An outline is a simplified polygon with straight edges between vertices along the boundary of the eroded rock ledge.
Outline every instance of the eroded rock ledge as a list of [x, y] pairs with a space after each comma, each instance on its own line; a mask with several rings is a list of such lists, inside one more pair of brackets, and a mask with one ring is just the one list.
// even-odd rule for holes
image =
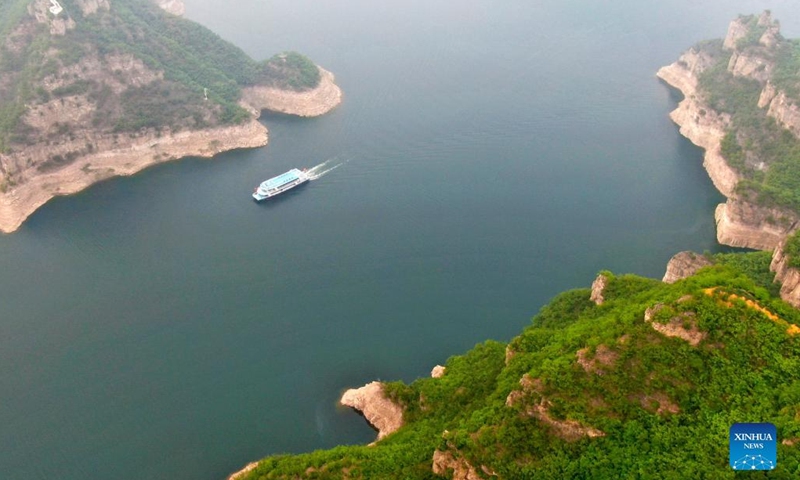
[[341, 404], [352, 408], [362, 413], [367, 421], [378, 431], [377, 441], [396, 431], [403, 426], [403, 409], [386, 397], [382, 383], [375, 381], [360, 388], [347, 390], [340, 399]]

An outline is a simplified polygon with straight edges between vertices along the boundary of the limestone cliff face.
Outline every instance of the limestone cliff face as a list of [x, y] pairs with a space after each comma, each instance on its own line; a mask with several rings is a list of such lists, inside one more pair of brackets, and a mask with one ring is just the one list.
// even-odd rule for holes
[[673, 283], [679, 280], [692, 276], [699, 270], [704, 267], [713, 264], [703, 256], [689, 251], [683, 251], [673, 256], [668, 262], [665, 274], [662, 281], [666, 283]]
[[382, 383], [375, 381], [360, 388], [347, 390], [340, 399], [341, 404], [355, 409], [362, 413], [369, 423], [378, 430], [377, 441], [399, 429], [403, 424], [403, 409], [385, 396]]
[[800, 308], [800, 271], [796, 268], [790, 267], [788, 263], [789, 259], [784, 250], [784, 242], [781, 242], [775, 250], [773, 256], [770, 266], [770, 270], [776, 273], [775, 280], [781, 284], [780, 295], [783, 300], [797, 308]]
[[[691, 48], [676, 62], [659, 70], [657, 76], [673, 87], [679, 89], [685, 97], [670, 115], [672, 119], [680, 128], [680, 133], [705, 151], [703, 164], [715, 186], [728, 200], [716, 208], [715, 214], [718, 242], [726, 245], [768, 250], [774, 249], [782, 239], [796, 228], [800, 217], [789, 211], [759, 207], [740, 198], [734, 189], [743, 176], [730, 166], [721, 153], [721, 142], [731, 124], [730, 115], [714, 112], [698, 90], [698, 76], [713, 63], [713, 59], [706, 53]], [[767, 109], [767, 113], [795, 134], [800, 136], [800, 110], [783, 92], [779, 91], [769, 81], [775, 65], [768, 48], [775, 46], [780, 39], [779, 24], [766, 12], [755, 21], [744, 17], [732, 21], [722, 47], [732, 51], [728, 69], [733, 75], [755, 80], [763, 84], [763, 90], [759, 99], [759, 107]], [[742, 50], [739, 44], [747, 38], [753, 28], [763, 29], [757, 45], [752, 45]]]
[[796, 136], [800, 138], [800, 107], [792, 100], [788, 98], [784, 92], [778, 90], [768, 81], [760, 95], [758, 106], [761, 108], [767, 108], [767, 113], [777, 121], [777, 122]]
[[680, 57], [679, 61], [658, 70], [657, 76], [673, 87], [678, 88], [685, 97], [670, 115], [671, 119], [680, 127], [680, 133], [705, 151], [703, 164], [716, 188], [727, 197], [733, 196], [735, 187], [740, 179], [739, 174], [731, 168], [721, 154], [720, 145], [730, 123], [730, 115], [717, 113], [707, 105], [699, 94], [697, 76], [711, 64], [710, 58], [706, 55], [691, 50]]
[[765, 208], [733, 198], [724, 203], [717, 206], [715, 213], [715, 219], [717, 227], [717, 239], [719, 243], [736, 247], [752, 248], [762, 250], [773, 250], [781, 241], [798, 227], [798, 220], [796, 216], [782, 210]]
[[328, 112], [340, 104], [342, 100], [342, 91], [334, 82], [335, 78], [331, 72], [319, 67], [321, 76], [319, 85], [314, 89], [299, 92], [295, 91], [278, 89], [273, 87], [259, 86], [248, 87], [243, 90], [242, 101], [256, 111], [266, 110], [306, 117], [318, 116]]

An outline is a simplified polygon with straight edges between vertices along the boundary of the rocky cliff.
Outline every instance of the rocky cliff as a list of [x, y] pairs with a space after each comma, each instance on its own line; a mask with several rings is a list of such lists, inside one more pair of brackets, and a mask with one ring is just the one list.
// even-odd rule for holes
[[667, 265], [665, 274], [662, 281], [666, 283], [674, 283], [679, 280], [695, 275], [701, 268], [712, 265], [711, 261], [707, 259], [702, 255], [689, 251], [683, 251], [673, 256], [669, 261]]
[[359, 388], [347, 390], [340, 399], [341, 404], [352, 408], [362, 413], [367, 421], [378, 431], [378, 441], [399, 429], [403, 424], [403, 409], [385, 396], [383, 384], [376, 381]]
[[[680, 128], [680, 133], [704, 150], [704, 165], [714, 185], [728, 200], [716, 208], [717, 241], [725, 245], [770, 250], [797, 227], [798, 215], [792, 210], [776, 207], [768, 208], [754, 203], [738, 193], [736, 187], [744, 177], [741, 167], [764, 171], [770, 167], [752, 156], [746, 159], [746, 165], [734, 168], [722, 154], [722, 141], [732, 128], [731, 113], [715, 110], [699, 85], [699, 77], [717, 61], [713, 48], [691, 47], [678, 61], [659, 70], [656, 76], [683, 93], [684, 98], [670, 115], [672, 119]], [[721, 55], [730, 55], [726, 68], [732, 76], [754, 80], [763, 86], [757, 107], [767, 110], [767, 114], [796, 135], [800, 132], [800, 108], [783, 92], [778, 90], [770, 81], [775, 67], [775, 47], [781, 40], [778, 23], [771, 18], [768, 11], [758, 17], [740, 17], [730, 24]], [[756, 44], [745, 44], [751, 37], [756, 39]]]
[[783, 300], [797, 308], [800, 308], [800, 270], [789, 265], [789, 257], [784, 251], [785, 241], [782, 241], [774, 251], [772, 260], [770, 266], [770, 270], [776, 273], [775, 280], [781, 284], [780, 295]]

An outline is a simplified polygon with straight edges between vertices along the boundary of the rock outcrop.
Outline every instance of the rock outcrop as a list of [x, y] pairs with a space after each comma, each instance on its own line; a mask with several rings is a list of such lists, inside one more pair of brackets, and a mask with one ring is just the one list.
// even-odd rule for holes
[[243, 89], [242, 100], [253, 109], [257, 111], [266, 110], [305, 117], [318, 116], [328, 112], [340, 104], [342, 100], [342, 90], [334, 83], [335, 77], [331, 72], [319, 67], [321, 76], [319, 85], [313, 89], [305, 91], [286, 90], [264, 86], [253, 86]]
[[789, 258], [784, 249], [785, 242], [781, 242], [775, 250], [773, 256], [770, 266], [770, 270], [776, 273], [775, 280], [781, 284], [780, 295], [782, 299], [796, 308], [800, 308], [800, 270], [789, 265]]
[[602, 305], [605, 301], [603, 293], [608, 283], [608, 277], [600, 273], [593, 282], [591, 288], [590, 300], [594, 302], [597, 305]]
[[432, 370], [431, 373], [431, 377], [434, 378], [441, 378], [446, 372], [446, 367], [440, 365], [436, 365]]
[[778, 123], [791, 132], [797, 137], [800, 137], [800, 107], [795, 102], [788, 98], [784, 92], [778, 90], [768, 81], [760, 96], [758, 106], [761, 108], [767, 108], [767, 114], [775, 119]]
[[183, 0], [156, 0], [158, 5], [167, 12], [177, 16], [183, 16], [185, 13], [185, 5]]
[[703, 256], [689, 251], [683, 251], [673, 256], [669, 261], [666, 268], [666, 272], [662, 280], [664, 283], [674, 283], [679, 280], [692, 276], [700, 269], [713, 263]]
[[473, 466], [463, 457], [454, 455], [454, 453], [448, 450], [446, 451], [435, 450], [433, 455], [432, 464], [432, 470], [434, 474], [457, 480], [482, 480], [483, 478]]
[[725, 203], [718, 205], [715, 211], [715, 219], [717, 227], [717, 239], [719, 243], [731, 246], [749, 248], [761, 250], [774, 250], [779, 243], [798, 227], [798, 219], [796, 215], [782, 210], [761, 207], [745, 201], [732, 198]]
[[403, 424], [403, 409], [385, 396], [382, 383], [375, 381], [360, 388], [347, 390], [340, 399], [341, 404], [352, 408], [362, 413], [367, 421], [378, 431], [378, 441], [399, 429]]
[[[680, 133], [705, 151], [703, 164], [715, 186], [728, 200], [716, 208], [717, 242], [727, 245], [772, 251], [789, 233], [796, 229], [800, 216], [786, 210], [758, 206], [739, 197], [735, 189], [742, 177], [722, 156], [721, 143], [731, 124], [731, 116], [712, 110], [698, 90], [698, 76], [714, 62], [708, 53], [692, 48], [681, 56], [678, 61], [659, 70], [656, 76], [683, 93], [684, 98], [669, 116], [680, 128]], [[779, 24], [771, 18], [768, 11], [757, 18], [741, 17], [731, 22], [723, 45], [724, 49], [733, 51], [727, 69], [734, 75], [756, 80], [764, 85], [758, 104], [760, 108], [767, 108], [767, 114], [796, 135], [800, 135], [800, 108], [768, 81], [775, 66], [773, 57], [767, 51], [780, 40]], [[742, 50], [740, 43], [746, 40], [754, 27], [763, 32], [755, 45]]]

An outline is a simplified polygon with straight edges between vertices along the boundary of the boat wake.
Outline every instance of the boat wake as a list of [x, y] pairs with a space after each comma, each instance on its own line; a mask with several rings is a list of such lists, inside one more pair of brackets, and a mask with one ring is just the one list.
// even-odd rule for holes
[[341, 161], [339, 156], [337, 156], [309, 169], [307, 172], [310, 180], [316, 180], [348, 162], [349, 162], [350, 158]]

